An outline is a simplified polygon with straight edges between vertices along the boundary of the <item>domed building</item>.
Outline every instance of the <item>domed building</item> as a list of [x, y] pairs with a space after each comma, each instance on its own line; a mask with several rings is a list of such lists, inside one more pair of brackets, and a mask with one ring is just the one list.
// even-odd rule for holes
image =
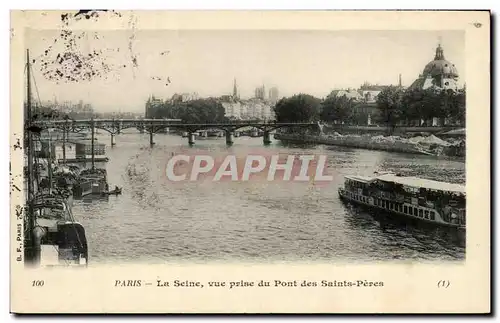
[[458, 90], [458, 84], [457, 84], [459, 76], [458, 72], [454, 64], [445, 59], [443, 49], [440, 44], [437, 46], [434, 60], [428, 63], [425, 67], [422, 74], [419, 77], [409, 88], [415, 88], [426, 89], [431, 87], [435, 87], [441, 89], [445, 89]]

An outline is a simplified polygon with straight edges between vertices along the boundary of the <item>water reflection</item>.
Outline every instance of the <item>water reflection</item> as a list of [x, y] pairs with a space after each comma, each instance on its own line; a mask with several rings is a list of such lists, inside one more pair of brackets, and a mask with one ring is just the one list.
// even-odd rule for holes
[[[108, 148], [109, 161], [106, 166], [110, 185], [123, 187], [122, 195], [75, 202], [74, 214], [85, 226], [89, 236], [90, 255], [94, 262], [163, 262], [171, 260], [205, 261], [213, 260], [296, 261], [381, 261], [397, 259], [433, 260], [440, 259], [463, 259], [466, 250], [453, 236], [435, 229], [382, 221], [379, 215], [352, 207], [339, 201], [337, 190], [343, 183], [343, 176], [350, 174], [370, 175], [375, 171], [391, 170], [432, 179], [464, 182], [465, 166], [461, 161], [439, 160], [419, 156], [321, 146], [285, 145], [276, 141], [264, 148], [261, 138], [238, 137], [232, 147], [226, 147], [224, 139], [197, 141], [194, 148], [187, 147], [187, 139], [173, 135], [155, 135], [156, 146], [150, 149], [147, 135], [123, 134], [116, 137], [117, 147]], [[173, 183], [165, 179], [165, 164], [174, 152], [195, 150], [219, 154], [233, 153], [240, 157], [261, 152], [269, 154], [326, 154], [329, 172], [335, 179], [327, 185], [317, 185], [313, 182], [302, 183], [253, 181], [245, 182], [191, 182]], [[109, 143], [109, 137], [103, 136], [100, 140]]]

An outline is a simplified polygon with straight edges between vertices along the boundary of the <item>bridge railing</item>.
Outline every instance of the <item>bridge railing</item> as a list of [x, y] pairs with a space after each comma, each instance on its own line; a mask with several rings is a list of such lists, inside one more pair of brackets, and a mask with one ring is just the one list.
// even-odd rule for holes
[[187, 126], [208, 126], [225, 125], [229, 126], [234, 125], [306, 125], [315, 125], [315, 123], [295, 122], [284, 122], [280, 123], [273, 121], [257, 121], [249, 120], [233, 121], [235, 120], [221, 122], [209, 123], [183, 123], [181, 119], [87, 119], [83, 120], [38, 120], [34, 122], [34, 124], [45, 125], [62, 125], [66, 124], [70, 125], [87, 124], [93, 123], [97, 124], [101, 123], [130, 123], [134, 124], [157, 125], [170, 125], [168, 124]]

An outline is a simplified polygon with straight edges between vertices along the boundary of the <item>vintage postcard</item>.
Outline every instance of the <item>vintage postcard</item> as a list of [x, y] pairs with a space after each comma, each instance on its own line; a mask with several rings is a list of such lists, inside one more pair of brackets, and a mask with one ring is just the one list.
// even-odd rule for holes
[[11, 312], [19, 313], [490, 313], [490, 12], [480, 11], [121, 11], [113, 10], [21, 11], [11, 12], [11, 164], [11, 246]]

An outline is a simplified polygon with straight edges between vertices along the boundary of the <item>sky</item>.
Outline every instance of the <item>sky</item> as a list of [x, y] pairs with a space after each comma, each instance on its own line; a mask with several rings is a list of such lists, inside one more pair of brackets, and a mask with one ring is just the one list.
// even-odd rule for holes
[[[334, 89], [347, 88], [357, 88], [364, 82], [375, 84], [396, 84], [401, 73], [403, 85], [408, 86], [418, 77], [427, 63], [433, 60], [438, 42], [443, 46], [445, 58], [457, 66], [461, 81], [465, 79], [465, 35], [463, 31], [292, 31], [250, 30], [246, 31], [204, 30], [115, 30], [77, 32], [73, 46], [82, 56], [95, 50], [101, 52], [99, 59], [92, 61], [93, 67], [99, 69], [99, 75], [90, 80], [80, 79], [76, 82], [64, 82], [47, 79], [43, 74], [43, 65], [51, 56], [54, 61], [67, 43], [60, 38], [60, 30], [27, 30], [25, 36], [31, 55], [35, 60], [33, 68], [37, 91], [42, 101], [57, 99], [88, 102], [92, 104], [96, 112], [143, 112], [145, 102], [150, 95], [165, 98], [171, 97], [175, 93], [196, 92], [202, 97], [230, 94], [236, 78], [241, 98], [252, 97], [256, 86], [277, 87], [281, 97], [303, 92], [323, 98]], [[52, 46], [46, 56], [45, 50]]]

